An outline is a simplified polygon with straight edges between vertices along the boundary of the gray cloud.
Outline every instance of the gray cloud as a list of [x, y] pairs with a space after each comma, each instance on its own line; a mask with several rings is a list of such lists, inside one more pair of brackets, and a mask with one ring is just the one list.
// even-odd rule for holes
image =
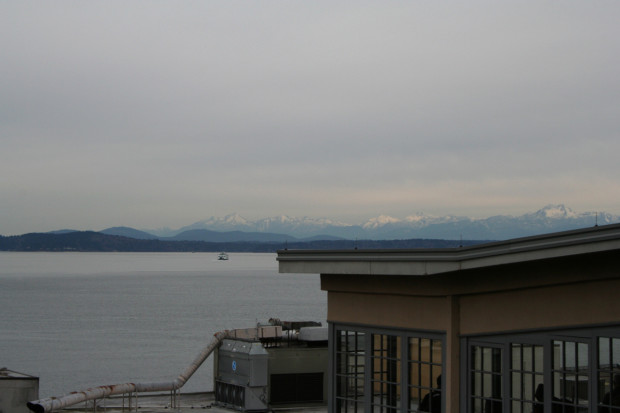
[[523, 213], [553, 202], [563, 202], [578, 210], [607, 210], [618, 214], [620, 167], [617, 163], [620, 98], [620, 32], [617, 24], [620, 8], [617, 2], [459, 2], [259, 2], [64, 2], [3, 2], [0, 6], [0, 144], [0, 234], [71, 227], [100, 229], [111, 225], [178, 226], [197, 219], [236, 211], [251, 218], [279, 214], [326, 216], [352, 221], [383, 213], [403, 216], [416, 211], [483, 216], [504, 213]]

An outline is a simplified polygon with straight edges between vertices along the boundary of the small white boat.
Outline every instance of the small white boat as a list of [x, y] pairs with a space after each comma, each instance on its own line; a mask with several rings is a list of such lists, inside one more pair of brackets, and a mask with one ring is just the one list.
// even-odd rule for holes
[[229, 258], [228, 254], [224, 253], [226, 252], [221, 252], [218, 256], [217, 260], [228, 260]]

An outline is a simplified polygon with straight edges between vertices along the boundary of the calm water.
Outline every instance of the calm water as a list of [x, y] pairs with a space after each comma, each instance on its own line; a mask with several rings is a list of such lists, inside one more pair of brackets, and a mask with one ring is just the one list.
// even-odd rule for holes
[[[0, 252], [0, 366], [40, 377], [40, 397], [56, 396], [94, 386], [128, 382], [170, 380], [176, 378], [211, 339], [215, 332], [225, 329], [250, 327], [271, 317], [287, 320], [313, 320], [325, 322], [326, 316], [326, 294], [320, 290], [319, 275], [278, 274], [275, 254], [230, 254], [230, 261], [216, 261], [216, 253], [18, 253]], [[203, 391], [212, 389], [212, 362], [210, 358], [183, 388], [184, 392]]]

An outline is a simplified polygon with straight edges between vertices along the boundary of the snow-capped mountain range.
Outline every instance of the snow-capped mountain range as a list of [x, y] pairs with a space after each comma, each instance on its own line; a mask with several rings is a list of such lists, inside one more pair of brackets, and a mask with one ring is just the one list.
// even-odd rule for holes
[[425, 238], [442, 239], [500, 240], [573, 229], [583, 228], [620, 222], [620, 216], [602, 212], [588, 212], [578, 213], [563, 205], [549, 205], [537, 211], [519, 216], [498, 215], [483, 219], [475, 219], [462, 216], [434, 216], [417, 213], [402, 219], [382, 215], [358, 224], [350, 224], [323, 218], [319, 219], [305, 217], [299, 218], [286, 216], [272, 217], [251, 221], [237, 214], [231, 214], [224, 217], [213, 217], [176, 230], [167, 229], [153, 230], [143, 230], [160, 237], [171, 237], [192, 230], [206, 230], [223, 232], [236, 231], [262, 233], [281, 234], [301, 239], [316, 238], [372, 239], [376, 240]]

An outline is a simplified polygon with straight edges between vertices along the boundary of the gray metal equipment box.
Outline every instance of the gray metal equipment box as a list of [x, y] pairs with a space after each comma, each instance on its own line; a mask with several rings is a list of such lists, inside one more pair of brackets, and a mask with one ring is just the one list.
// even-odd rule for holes
[[245, 410], [266, 410], [268, 406], [267, 394], [268, 376], [268, 354], [260, 342], [250, 342], [234, 340], [224, 340], [217, 354], [217, 372], [215, 388], [216, 400], [229, 407], [238, 408]]
[[0, 368], [0, 413], [31, 413], [25, 404], [29, 401], [39, 399], [39, 378], [10, 370], [6, 368]]
[[244, 411], [266, 411], [275, 406], [310, 404], [327, 404], [327, 375], [328, 363], [327, 340], [327, 329], [312, 327], [285, 330], [283, 335], [282, 327], [259, 327], [255, 329], [238, 330], [231, 339], [225, 339], [216, 353], [214, 364], [215, 390], [215, 400], [217, 405]]

